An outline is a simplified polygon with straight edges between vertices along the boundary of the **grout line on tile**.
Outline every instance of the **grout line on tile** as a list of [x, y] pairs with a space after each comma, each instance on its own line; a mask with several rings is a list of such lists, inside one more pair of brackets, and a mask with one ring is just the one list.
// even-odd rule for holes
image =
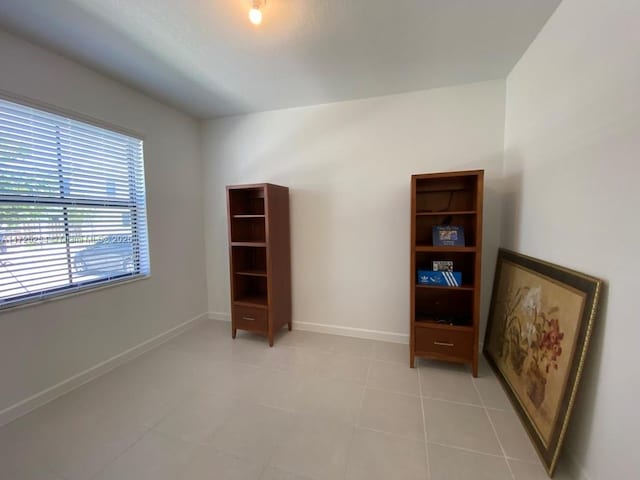
[[[513, 408], [509, 400], [507, 400], [507, 407], [505, 408], [489, 406], [484, 403], [484, 399], [482, 395], [478, 386], [477, 385], [478, 379], [472, 377], [472, 381], [482, 403], [485, 409], [492, 411], [509, 411]], [[501, 388], [502, 388], [500, 383], [495, 376], [496, 375], [492, 373], [490, 376], [496, 381]], [[506, 397], [506, 391], [505, 394]]]
[[406, 363], [404, 362], [398, 362], [389, 360], [374, 358], [376, 357], [372, 357], [372, 361], [386, 364], [398, 366], [400, 365], [402, 366], [406, 366]]
[[351, 429], [351, 436], [347, 449], [344, 468], [342, 472], [341, 478], [344, 480], [346, 478], [349, 464], [349, 461], [351, 453], [353, 443], [355, 440], [355, 432], [356, 426], [352, 424]]
[[[231, 457], [242, 462], [253, 462], [253, 460], [244, 456], [241, 456], [235, 453], [228, 451], [222, 450], [209, 444], [199, 444], [200, 447], [208, 447], [207, 450], [216, 452], [216, 453]], [[267, 463], [263, 466], [258, 479], [262, 478], [264, 471], [271, 466], [271, 457]], [[189, 461], [185, 462], [185, 467], [192, 459], [197, 451], [195, 449], [189, 457]], [[254, 463], [257, 465], [257, 462]]]
[[[144, 437], [150, 433], [184, 443], [190, 443], [183, 440], [166, 434], [156, 429], [159, 424], [182, 404], [185, 402], [189, 394], [185, 394], [185, 396], [172, 407], [168, 411], [165, 415], [160, 416], [156, 421], [147, 425], [143, 425], [146, 429], [142, 432], [140, 436], [118, 455], [112, 459], [103, 466], [93, 475], [88, 480], [92, 480], [96, 478], [110, 465], [116, 461], [141, 441]], [[189, 393], [195, 396], [199, 393], [195, 393], [199, 389], [195, 388]]]
[[417, 443], [425, 443], [424, 440], [419, 438], [415, 436], [407, 435], [400, 434], [391, 432], [370, 427], [361, 426], [357, 425], [354, 425], [354, 429], [359, 430], [365, 430], [378, 433], [385, 435], [395, 436], [394, 437], [413, 441]]
[[259, 406], [264, 408], [273, 409], [282, 412], [291, 414], [295, 414], [299, 413], [298, 411], [293, 409], [289, 409], [265, 403], [259, 402], [257, 402], [253, 405]]
[[512, 408], [502, 408], [485, 406], [484, 408], [488, 411], [507, 412], [511, 412], [512, 410]]
[[[420, 396], [420, 404], [422, 416], [423, 426], [423, 430], [425, 445], [425, 456], [427, 471], [427, 478], [431, 480], [431, 464], [429, 455], [428, 442], [428, 437], [424, 404], [424, 399]], [[417, 359], [416, 365], [418, 377], [418, 386], [420, 395], [422, 394], [422, 382], [420, 372], [420, 361], [421, 360]]]
[[[46, 473], [54, 477], [59, 480], [71, 480], [56, 469], [51, 466], [41, 455], [34, 455], [32, 460], [36, 460], [34, 464], [41, 470]], [[7, 471], [12, 475], [11, 479], [17, 476], [17, 478], [22, 478], [22, 474], [29, 470], [27, 470], [24, 465], [13, 468], [9, 471]], [[2, 426], [0, 429], [11, 423], [15, 421], [14, 420], [8, 424]], [[8, 473], [3, 470], [0, 473], [1, 474]], [[32, 412], [30, 412], [26, 415], [28, 415]], [[100, 470], [105, 467], [101, 467]], [[107, 465], [110, 463], [109, 461]]]
[[364, 404], [365, 397], [368, 389], [369, 381], [373, 361], [371, 358], [368, 363], [362, 394], [359, 408], [358, 413], [356, 417], [355, 426], [359, 426], [363, 408]]
[[458, 405], [466, 406], [484, 409], [485, 407], [481, 404], [476, 404], [465, 402], [461, 402], [453, 400], [441, 398], [422, 395], [421, 394], [421, 398], [429, 400], [434, 400], [440, 402], [450, 403]]
[[[101, 467], [92, 475], [89, 478], [89, 480], [92, 480], [96, 478], [112, 464], [114, 463], [126, 453], [129, 451], [143, 439], [152, 429], [152, 427], [150, 427], [146, 430], [119, 454], [106, 463]], [[153, 433], [156, 434], [155, 430]]]
[[488, 410], [485, 405], [481, 394], [475, 382], [471, 381], [477, 393], [483, 406], [483, 409], [493, 431], [503, 455], [504, 460], [507, 465], [512, 480], [516, 480], [515, 475], [507, 459], [506, 451], [501, 440], [499, 436], [496, 428], [492, 420]]
[[367, 389], [372, 390], [389, 393], [401, 395], [414, 398], [421, 399], [420, 395], [394, 390], [377, 386], [368, 386], [364, 385], [366, 390]]
[[359, 424], [363, 408], [371, 371], [372, 364], [373, 360], [369, 358], [365, 380], [363, 386], [359, 409], [354, 424], [352, 424], [351, 433], [351, 438], [349, 444], [347, 448], [345, 465], [342, 474], [342, 479], [346, 478], [348, 469], [349, 461], [352, 450], [352, 446], [355, 439], [355, 431]]
[[426, 443], [422, 440], [413, 436], [394, 433], [374, 428], [355, 425], [355, 430], [364, 430], [372, 432], [379, 433], [386, 436], [391, 436], [400, 439], [408, 440], [412, 441], [416, 443]]
[[383, 388], [376, 386], [369, 386], [365, 385], [365, 389], [381, 392], [386, 393], [390, 393], [396, 395], [398, 395], [415, 399], [421, 400], [420, 396], [404, 392], [400, 392], [395, 390], [391, 390]]
[[475, 454], [482, 455], [495, 458], [505, 459], [504, 455], [498, 454], [494, 454], [490, 453], [458, 446], [439, 442], [429, 442], [430, 445], [435, 445], [448, 448], [462, 451]]
[[535, 465], [542, 466], [539, 460], [535, 460], [518, 458], [514, 457], [508, 456], [505, 459], [518, 462], [522, 463], [526, 463], [531, 465]]

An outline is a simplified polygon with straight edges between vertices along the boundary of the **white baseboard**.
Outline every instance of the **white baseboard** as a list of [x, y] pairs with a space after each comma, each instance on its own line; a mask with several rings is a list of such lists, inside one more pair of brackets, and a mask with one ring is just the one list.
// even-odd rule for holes
[[231, 320], [231, 316], [229, 313], [219, 312], [208, 312], [208, 319], [210, 320], [214, 320], [230, 322]]
[[207, 314], [203, 313], [154, 337], [139, 344], [119, 354], [42, 391], [35, 394], [0, 411], [0, 426], [4, 425], [25, 414], [63, 395], [133, 359], [165, 342], [191, 328], [200, 322], [207, 319]]
[[[293, 330], [298, 330], [352, 337], [390, 342], [394, 343], [409, 344], [409, 335], [384, 331], [357, 328], [322, 324], [307, 322], [303, 322], [293, 321]], [[231, 321], [230, 314], [223, 312], [209, 312], [207, 317], [211, 320], [226, 321]]]
[[293, 322], [293, 329], [307, 331], [359, 338], [405, 344], [409, 344], [409, 335], [384, 331], [357, 328], [322, 324], [307, 322]]

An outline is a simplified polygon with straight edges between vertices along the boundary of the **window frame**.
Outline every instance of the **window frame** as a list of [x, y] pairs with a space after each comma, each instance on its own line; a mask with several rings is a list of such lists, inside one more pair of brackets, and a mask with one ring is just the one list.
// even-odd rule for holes
[[[104, 278], [92, 279], [51, 288], [35, 293], [28, 293], [8, 297], [0, 303], [0, 312], [4, 312], [84, 294], [148, 279], [151, 275], [151, 250], [148, 230], [148, 206], [146, 184], [145, 139], [140, 133], [127, 129], [69, 110], [13, 94], [0, 89], [0, 99], [22, 106], [62, 117], [94, 127], [127, 136], [141, 142], [142, 156], [142, 172], [144, 193], [143, 204], [115, 199], [107, 204], [101, 200], [92, 201], [88, 199], [83, 200], [64, 198], [63, 182], [61, 180], [60, 189], [61, 198], [54, 199], [36, 194], [14, 199], [16, 204], [24, 203], [26, 197], [31, 200], [38, 199], [33, 203], [37, 205], [62, 207], [66, 225], [68, 217], [67, 206], [86, 207], [98, 207], [127, 208], [133, 218], [137, 213], [137, 208], [141, 207], [147, 212], [145, 216], [147, 262], [147, 271], [141, 271], [131, 274], [125, 274]], [[65, 247], [67, 251], [67, 268], [70, 273], [71, 267], [70, 260], [70, 251], [71, 241], [69, 231], [65, 227]], [[140, 241], [132, 242], [135, 256], [139, 257], [142, 245]], [[130, 235], [134, 236], [138, 226], [137, 222], [132, 222]], [[11, 198], [7, 199], [0, 198], [0, 204], [9, 204], [13, 203]], [[62, 179], [61, 164], [61, 157], [58, 157], [58, 168]], [[129, 163], [127, 168], [131, 169], [133, 165]], [[135, 198], [135, 191], [130, 193]], [[132, 203], [137, 206], [131, 208]]]

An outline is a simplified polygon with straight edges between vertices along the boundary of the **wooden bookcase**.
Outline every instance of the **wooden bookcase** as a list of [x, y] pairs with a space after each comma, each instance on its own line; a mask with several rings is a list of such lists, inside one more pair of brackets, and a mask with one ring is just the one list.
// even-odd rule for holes
[[[483, 191], [483, 170], [412, 175], [411, 212], [411, 272], [410, 367], [415, 367], [415, 356], [472, 365], [473, 376], [477, 376], [478, 366], [478, 343], [481, 273]], [[418, 283], [418, 270], [432, 270], [433, 260], [453, 260], [454, 270], [462, 273], [462, 284], [457, 286], [422, 285]], [[433, 227], [442, 224], [460, 226], [464, 228], [465, 246], [434, 246], [432, 237]]]
[[265, 335], [272, 347], [275, 332], [286, 324], [291, 331], [291, 276], [290, 255], [289, 188], [266, 183], [246, 185], [227, 186], [228, 224], [232, 326], [232, 338], [236, 337], [237, 329], [247, 330]]

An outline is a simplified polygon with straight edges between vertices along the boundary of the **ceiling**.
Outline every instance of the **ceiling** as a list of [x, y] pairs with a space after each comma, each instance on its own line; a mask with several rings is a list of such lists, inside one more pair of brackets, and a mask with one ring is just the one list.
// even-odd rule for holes
[[561, 0], [267, 0], [263, 24], [257, 28], [246, 20], [251, 0], [1, 0], [0, 5], [0, 25], [105, 73], [199, 118], [204, 118], [369, 97], [505, 77]]

